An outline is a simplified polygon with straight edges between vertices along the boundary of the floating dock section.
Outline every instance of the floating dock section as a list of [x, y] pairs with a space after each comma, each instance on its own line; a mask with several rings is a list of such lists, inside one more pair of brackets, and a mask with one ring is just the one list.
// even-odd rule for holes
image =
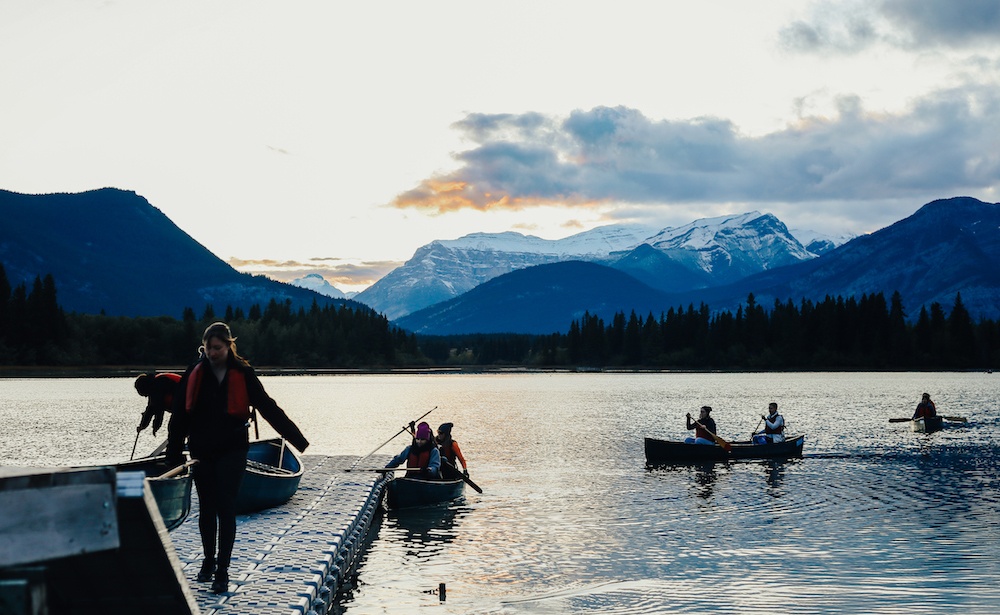
[[[199, 534], [197, 497], [192, 495], [192, 512], [185, 522], [167, 534], [150, 493], [117, 497], [118, 518], [104, 512], [82, 529], [88, 542], [82, 546], [71, 536], [53, 542], [54, 552], [0, 564], [0, 582], [9, 584], [0, 594], [0, 604], [6, 596], [20, 600], [25, 613], [72, 615], [84, 613], [134, 612], [148, 614], [197, 613], [201, 615], [324, 615], [331, 610], [338, 595], [349, 583], [379, 518], [385, 483], [391, 477], [379, 472], [348, 471], [357, 457], [304, 456], [305, 471], [297, 493], [285, 505], [237, 518], [237, 537], [230, 569], [230, 584], [227, 593], [216, 595], [210, 591], [211, 582], [199, 584], [195, 579], [204, 557]], [[86, 475], [44, 474], [10, 480], [5, 498], [28, 502], [44, 511], [46, 495], [32, 492], [41, 487], [64, 490], [53, 494], [61, 500], [82, 489], [96, 493], [87, 504], [99, 512], [107, 511], [113, 487], [107, 469]], [[87, 587], [90, 570], [103, 579], [100, 585]], [[58, 518], [47, 525], [44, 536], [53, 540], [52, 528], [61, 525]], [[368, 467], [387, 461], [369, 458]], [[16, 606], [1, 611], [22, 615]], [[62, 489], [67, 482], [74, 493]], [[113, 561], [115, 569], [103, 567]]]
[[[304, 456], [303, 461], [305, 471], [298, 490], [289, 502], [279, 507], [237, 517], [237, 537], [230, 569], [230, 591], [217, 595], [210, 592], [211, 583], [198, 583], [195, 579], [203, 559], [195, 496], [190, 517], [170, 534], [187, 579], [203, 615], [325, 615], [355, 570], [380, 510], [386, 479], [385, 473], [346, 471], [358, 457]], [[370, 458], [368, 466], [377, 461]]]

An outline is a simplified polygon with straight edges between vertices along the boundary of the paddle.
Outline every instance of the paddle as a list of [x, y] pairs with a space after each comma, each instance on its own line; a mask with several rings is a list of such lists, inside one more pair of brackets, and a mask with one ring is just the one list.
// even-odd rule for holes
[[409, 425], [405, 426], [398, 432], [386, 441], [377, 447], [365, 456], [361, 457], [352, 464], [351, 468], [354, 468], [360, 461], [369, 457], [404, 432], [408, 431], [412, 432], [414, 424], [433, 412], [438, 407], [436, 406], [415, 420], [410, 422]]
[[753, 440], [753, 436], [756, 435], [757, 432], [764, 420], [765, 420], [763, 416], [762, 416], [761, 420], [751, 433], [750, 438], [751, 442]]
[[908, 418], [890, 418], [888, 423], [894, 423], [909, 422], [914, 419]]
[[168, 478], [172, 477], [181, 473], [186, 469], [200, 462], [196, 459], [191, 459], [183, 464], [174, 468], [159, 476], [158, 478]]
[[456, 466], [452, 464], [449, 460], [442, 456], [441, 460], [444, 467], [450, 468], [460, 478], [467, 484], [479, 493], [483, 493], [483, 490], [463, 473], [459, 471]]
[[379, 472], [384, 473], [400, 471], [408, 471], [412, 470], [419, 471], [419, 468], [399, 467], [388, 468], [382, 467], [384, 468], [347, 468], [342, 471], [347, 472]]
[[730, 453], [732, 446], [728, 442], [716, 434], [707, 429], [703, 424], [696, 420], [694, 420], [694, 424], [700, 427], [705, 431], [710, 434], [715, 442], [725, 450]]
[[942, 418], [949, 421], [954, 422], [967, 423], [967, 418], [959, 416], [942, 416]]
[[130, 456], [130, 460], [133, 460], [139, 437], [141, 433], [141, 430], [137, 430], [137, 432], [136, 436], [131, 455]]

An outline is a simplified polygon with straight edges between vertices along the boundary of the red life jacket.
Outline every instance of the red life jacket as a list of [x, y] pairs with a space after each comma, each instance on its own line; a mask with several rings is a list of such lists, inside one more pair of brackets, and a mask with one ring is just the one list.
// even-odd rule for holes
[[174, 373], [159, 373], [154, 376], [154, 378], [163, 378], [171, 381], [171, 386], [166, 387], [169, 392], [164, 395], [164, 407], [168, 409], [173, 409], [173, 400], [174, 396], [173, 393], [181, 379], [181, 375]]
[[916, 412], [916, 418], [928, 418], [936, 416], [936, 409], [934, 404], [931, 400], [926, 402], [920, 402], [917, 407]]
[[419, 471], [427, 468], [429, 464], [431, 448], [429, 447], [422, 451], [415, 450], [416, 446], [411, 446], [410, 452], [408, 456], [407, 463], [407, 468], [419, 468], [419, 470], [405, 473], [408, 477], [421, 475]]
[[[227, 414], [246, 420], [250, 418], [250, 405], [245, 376], [239, 369], [232, 368], [228, 370], [227, 380], [228, 384], [227, 393]], [[201, 386], [205, 362], [201, 361], [194, 367], [188, 378], [186, 390], [186, 411], [191, 412]]]

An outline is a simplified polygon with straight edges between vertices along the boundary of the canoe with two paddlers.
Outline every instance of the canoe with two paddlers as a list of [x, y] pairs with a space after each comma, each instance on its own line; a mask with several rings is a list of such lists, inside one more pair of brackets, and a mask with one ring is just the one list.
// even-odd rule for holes
[[720, 445], [696, 444], [645, 437], [645, 453], [647, 465], [659, 465], [683, 463], [724, 462], [734, 460], [775, 459], [801, 457], [804, 445], [804, 434], [786, 438], [784, 442], [758, 444], [748, 441], [730, 441], [728, 451]]
[[465, 488], [465, 481], [461, 479], [439, 480], [430, 480], [425, 478], [407, 477], [396, 477], [386, 484], [386, 505], [390, 510], [447, 503], [463, 496]]

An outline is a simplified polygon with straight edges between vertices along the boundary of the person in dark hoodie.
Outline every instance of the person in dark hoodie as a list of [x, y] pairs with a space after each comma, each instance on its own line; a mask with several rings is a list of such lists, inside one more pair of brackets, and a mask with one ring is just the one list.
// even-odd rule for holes
[[453, 423], [448, 422], [439, 426], [437, 433], [437, 442], [441, 455], [444, 468], [442, 472], [446, 478], [449, 476], [448, 471], [450, 470], [457, 473], [458, 468], [457, 463], [460, 462], [464, 476], [468, 478], [469, 474], [466, 460], [458, 444], [452, 437]]
[[236, 499], [246, 466], [249, 445], [248, 426], [252, 405], [283, 438], [300, 451], [305, 451], [309, 443], [297, 426], [266, 392], [248, 361], [237, 353], [235, 339], [226, 323], [216, 322], [207, 327], [203, 335], [199, 359], [188, 368], [178, 384], [171, 421], [168, 425], [167, 457], [175, 462], [182, 461], [185, 438], [192, 459], [198, 460], [193, 472], [200, 505], [199, 527], [205, 558], [197, 579], [200, 583], [214, 579], [211, 590], [216, 594], [228, 591], [228, 571], [236, 535]]
[[152, 432], [155, 436], [162, 424], [166, 412], [172, 412], [173, 406], [173, 400], [181, 375], [173, 373], [144, 373], [137, 377], [134, 384], [135, 389], [140, 396], [147, 398], [147, 405], [142, 414], [140, 423], [137, 427], [137, 434], [152, 424]]
[[407, 468], [414, 468], [406, 473], [406, 476], [428, 479], [440, 479], [441, 455], [434, 441], [430, 425], [422, 421], [416, 428], [412, 443], [392, 459], [385, 467], [390, 468], [396, 468], [405, 461]]

